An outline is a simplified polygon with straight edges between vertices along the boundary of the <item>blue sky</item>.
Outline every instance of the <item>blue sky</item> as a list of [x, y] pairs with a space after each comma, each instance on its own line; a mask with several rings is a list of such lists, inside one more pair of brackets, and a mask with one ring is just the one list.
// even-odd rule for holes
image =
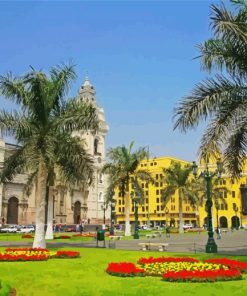
[[[107, 137], [107, 148], [123, 144], [127, 145], [132, 140], [136, 140], [136, 147], [148, 145], [152, 156], [160, 156], [169, 155], [188, 160], [195, 159], [202, 128], [186, 134], [182, 134], [172, 129], [172, 121], [173, 109], [178, 101], [192, 90], [194, 85], [209, 74], [200, 71], [200, 61], [192, 59], [198, 55], [196, 45], [202, 42], [210, 36], [209, 23], [210, 6], [212, 2], [206, 1], [123, 1], [108, 2], [104, 1], [68, 1], [45, 1], [11, 2], [0, 2], [0, 25], [1, 31], [0, 54], [0, 74], [4, 74], [10, 70], [17, 75], [25, 73], [30, 65], [36, 68], [46, 70], [50, 67], [62, 62], [71, 61], [76, 64], [78, 78], [71, 91], [71, 95], [75, 95], [83, 81], [87, 71], [91, 82], [96, 87], [98, 104], [104, 108], [110, 131]], [[10, 108], [4, 100], [0, 98], [1, 105]]]

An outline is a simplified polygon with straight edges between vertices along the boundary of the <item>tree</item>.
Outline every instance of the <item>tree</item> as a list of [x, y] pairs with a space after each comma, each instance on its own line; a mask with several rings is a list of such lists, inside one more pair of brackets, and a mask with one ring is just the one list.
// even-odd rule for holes
[[0, 76], [0, 92], [5, 98], [13, 101], [19, 105], [19, 111], [8, 112], [4, 110], [0, 110], [0, 131], [4, 134], [13, 136], [21, 147], [5, 161], [3, 169], [1, 173], [1, 181], [6, 182], [11, 181], [15, 175], [28, 171], [36, 182], [36, 229], [33, 247], [45, 247], [44, 228], [45, 208], [47, 189], [48, 174], [55, 169], [61, 178], [73, 184], [80, 182], [87, 182], [92, 178], [93, 172], [93, 160], [86, 152], [79, 138], [72, 136], [72, 132], [76, 130], [97, 130], [98, 122], [96, 108], [88, 103], [82, 102], [77, 99], [64, 100], [72, 82], [76, 77], [73, 65], [52, 67], [49, 72], [49, 76], [41, 71], [37, 71], [32, 68], [30, 72], [23, 76], [19, 77], [15, 77], [10, 73], [5, 76]]
[[136, 169], [142, 160], [148, 157], [148, 153], [145, 148], [142, 147], [132, 153], [132, 148], [134, 144], [133, 140], [128, 147], [124, 146], [118, 146], [118, 147], [109, 149], [107, 155], [110, 161], [104, 165], [102, 172], [108, 174], [108, 187], [106, 193], [106, 200], [111, 200], [114, 191], [117, 187], [121, 189], [120, 190], [122, 197], [125, 198], [125, 236], [131, 236], [130, 223], [130, 184], [132, 186], [138, 195], [139, 193], [140, 199], [143, 195], [143, 191], [137, 179], [149, 181], [153, 181], [150, 175], [147, 171]]
[[163, 173], [164, 175], [163, 180], [165, 184], [163, 189], [161, 191], [161, 198], [164, 206], [168, 205], [167, 204], [176, 193], [178, 194], [179, 216], [179, 233], [183, 233], [183, 208], [182, 208], [184, 200], [188, 200], [193, 205], [197, 204], [199, 199], [199, 194], [198, 187], [197, 183], [195, 179], [191, 179], [191, 175], [192, 167], [187, 165], [183, 166], [178, 162], [172, 161], [169, 168], [163, 168]]
[[208, 121], [208, 125], [202, 137], [199, 150], [201, 154], [205, 151], [212, 155], [220, 150], [223, 154], [226, 167], [233, 177], [239, 177], [243, 167], [247, 151], [247, 145], [246, 141], [247, 135], [247, 57], [247, 5], [246, 1], [240, 0], [231, 0], [236, 12], [229, 11], [222, 2], [220, 5], [211, 5], [211, 25], [213, 37], [198, 46], [202, 68], [210, 73], [211, 71], [215, 70], [219, 72], [214, 78], [207, 79], [196, 85], [191, 94], [179, 102], [174, 112], [175, 122], [174, 129], [179, 129], [184, 132], [197, 126], [203, 120]]

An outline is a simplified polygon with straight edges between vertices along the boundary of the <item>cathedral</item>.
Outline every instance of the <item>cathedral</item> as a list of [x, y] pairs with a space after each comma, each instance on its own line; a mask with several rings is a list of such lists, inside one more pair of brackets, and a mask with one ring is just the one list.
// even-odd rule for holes
[[[96, 100], [96, 93], [88, 78], [86, 78], [84, 83], [79, 90], [78, 100], [91, 102], [97, 108], [99, 121], [99, 129], [97, 133], [93, 134], [89, 132], [79, 131], [73, 133], [85, 142], [87, 152], [93, 156], [95, 168], [94, 182], [90, 187], [87, 185], [80, 187], [69, 188], [63, 184], [57, 178], [53, 193], [53, 222], [61, 224], [77, 224], [82, 220], [95, 224], [103, 223], [104, 217], [108, 219], [110, 209], [105, 209], [104, 198], [104, 194], [106, 186], [106, 180], [101, 172], [102, 167], [105, 161], [105, 138], [109, 130], [109, 128], [106, 122], [103, 108], [98, 106]], [[15, 177], [12, 182], [4, 184], [0, 184], [0, 215], [7, 224], [35, 224], [36, 203], [35, 194], [35, 186], [29, 192], [25, 191], [28, 174], [20, 174]], [[5, 160], [14, 150], [19, 149], [17, 145], [7, 143], [0, 137], [0, 166], [2, 166]]]

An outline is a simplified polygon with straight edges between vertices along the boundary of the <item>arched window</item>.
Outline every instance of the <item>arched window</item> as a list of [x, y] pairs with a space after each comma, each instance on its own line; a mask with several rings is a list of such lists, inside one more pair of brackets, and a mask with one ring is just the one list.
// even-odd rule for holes
[[96, 137], [94, 140], [94, 154], [97, 154], [98, 152], [98, 147], [99, 141]]
[[103, 194], [101, 191], [98, 196], [98, 202], [103, 202], [104, 201]]

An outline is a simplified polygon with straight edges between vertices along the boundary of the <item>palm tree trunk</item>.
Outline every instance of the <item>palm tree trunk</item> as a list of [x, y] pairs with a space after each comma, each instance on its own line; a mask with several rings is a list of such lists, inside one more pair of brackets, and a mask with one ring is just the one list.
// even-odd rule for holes
[[40, 161], [38, 171], [37, 185], [36, 192], [36, 227], [34, 240], [33, 244], [33, 248], [45, 248], [46, 246], [44, 231], [45, 217], [45, 212], [46, 194], [46, 190], [47, 174], [46, 167], [44, 161]]
[[130, 236], [131, 234], [130, 217], [130, 194], [131, 193], [127, 192], [125, 200], [125, 236]]
[[179, 233], [183, 233], [184, 232], [183, 229], [183, 214], [182, 199], [182, 194], [180, 190], [179, 189], [178, 195], [179, 193], [178, 203], [179, 201]]
[[48, 199], [48, 205], [47, 212], [48, 210], [47, 219], [47, 227], [45, 237], [45, 239], [52, 239], [54, 238], [53, 233], [53, 186], [49, 186], [48, 188], [49, 192]]

